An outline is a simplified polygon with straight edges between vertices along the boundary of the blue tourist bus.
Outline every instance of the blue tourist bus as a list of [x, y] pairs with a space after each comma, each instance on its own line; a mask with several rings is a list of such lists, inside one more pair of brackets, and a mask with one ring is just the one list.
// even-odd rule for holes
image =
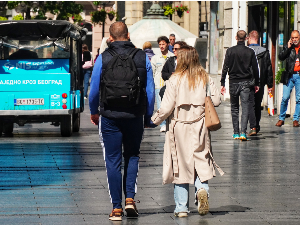
[[82, 60], [82, 42], [86, 36], [87, 30], [66, 21], [60, 21], [50, 20], [46, 21], [32, 20], [26, 20], [22, 21], [0, 21], [0, 134], [12, 135], [14, 123], [23, 126], [27, 123], [38, 123], [49, 122], [55, 126], [60, 126], [61, 135], [65, 137], [72, 135], [72, 132], [78, 132], [80, 127], [80, 113], [84, 110], [83, 87]]

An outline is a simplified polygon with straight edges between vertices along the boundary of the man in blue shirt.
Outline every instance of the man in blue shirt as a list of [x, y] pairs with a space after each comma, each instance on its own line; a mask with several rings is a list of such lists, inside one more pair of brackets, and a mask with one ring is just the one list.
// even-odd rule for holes
[[175, 34], [170, 34], [169, 39], [169, 44], [168, 49], [170, 52], [174, 53], [173, 50], [176, 38], [175, 40]]
[[[124, 160], [123, 190], [126, 199], [125, 204], [125, 210], [127, 213], [127, 217], [138, 217], [138, 212], [135, 205], [134, 198], [136, 191], [136, 185], [140, 148], [144, 127], [149, 127], [152, 114], [154, 109], [155, 91], [152, 68], [149, 58], [144, 51], [138, 51], [133, 57], [134, 62], [142, 85], [139, 103], [131, 107], [113, 107], [101, 101], [99, 97], [101, 78], [105, 71], [109, 62], [113, 57], [106, 49], [97, 59], [95, 63], [91, 79], [89, 101], [92, 123], [99, 126], [99, 134], [106, 166], [110, 197], [113, 204], [113, 211], [109, 216], [109, 220], [118, 221], [122, 220], [123, 211], [122, 206], [122, 175], [121, 171], [122, 159], [122, 144], [124, 150], [123, 154]], [[113, 50], [119, 55], [125, 55], [132, 51], [135, 47], [129, 40], [129, 34], [126, 24], [120, 22], [116, 22], [111, 25], [109, 30], [111, 43], [109, 49]], [[98, 109], [100, 105], [100, 113]], [[99, 113], [101, 116], [99, 121]]]

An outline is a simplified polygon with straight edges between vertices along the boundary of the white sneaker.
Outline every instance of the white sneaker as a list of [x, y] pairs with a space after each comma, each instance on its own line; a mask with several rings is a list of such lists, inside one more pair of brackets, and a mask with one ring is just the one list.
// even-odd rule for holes
[[166, 125], [165, 125], [160, 128], [160, 132], [166, 132]]
[[85, 101], [87, 98], [88, 97], [84, 97]]
[[180, 218], [184, 217], [188, 217], [188, 213], [186, 212], [177, 212], [179, 213], [174, 213], [175, 217], [180, 217]]

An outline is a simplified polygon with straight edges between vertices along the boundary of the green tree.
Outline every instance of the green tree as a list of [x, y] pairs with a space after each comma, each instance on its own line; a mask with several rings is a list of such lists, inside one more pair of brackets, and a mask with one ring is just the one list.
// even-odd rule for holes
[[55, 15], [57, 15], [57, 20], [69, 20], [69, 17], [74, 17], [78, 18], [77, 15], [81, 13], [83, 10], [83, 6], [80, 4], [75, 3], [75, 1], [59, 1], [61, 2], [53, 1], [46, 1], [44, 6], [44, 10], [45, 12], [49, 12]]
[[7, 3], [9, 9], [13, 9], [17, 8], [21, 6], [24, 8], [24, 12], [26, 13], [26, 19], [31, 19], [30, 12], [31, 8], [32, 9], [36, 12], [38, 12], [38, 15], [34, 18], [37, 19], [46, 19], [45, 13], [49, 12], [53, 14], [57, 16], [57, 20], [69, 20], [69, 17], [73, 17], [77, 22], [81, 18], [79, 14], [83, 11], [83, 6], [80, 4], [78, 4], [74, 1], [44, 1], [46, 2], [41, 1], [37, 2], [27, 1], [8, 1], [8, 5]]

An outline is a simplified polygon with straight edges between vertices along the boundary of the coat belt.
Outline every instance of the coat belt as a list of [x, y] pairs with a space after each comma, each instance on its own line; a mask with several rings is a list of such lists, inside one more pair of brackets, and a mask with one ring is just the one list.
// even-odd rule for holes
[[[172, 160], [173, 164], [173, 171], [175, 174], [179, 172], [178, 163], [177, 151], [176, 148], [174, 130], [175, 132], [175, 126], [177, 122], [187, 124], [191, 124], [199, 121], [205, 116], [204, 112], [202, 115], [194, 120], [190, 121], [179, 120], [178, 118], [173, 117], [172, 120], [176, 122], [174, 124], [169, 131], [170, 143]], [[221, 168], [217, 165], [213, 157], [209, 146], [209, 153], [213, 163], [214, 167], [216, 167], [220, 174], [222, 176], [224, 173]], [[208, 143], [209, 145], [211, 144], [209, 143]]]

